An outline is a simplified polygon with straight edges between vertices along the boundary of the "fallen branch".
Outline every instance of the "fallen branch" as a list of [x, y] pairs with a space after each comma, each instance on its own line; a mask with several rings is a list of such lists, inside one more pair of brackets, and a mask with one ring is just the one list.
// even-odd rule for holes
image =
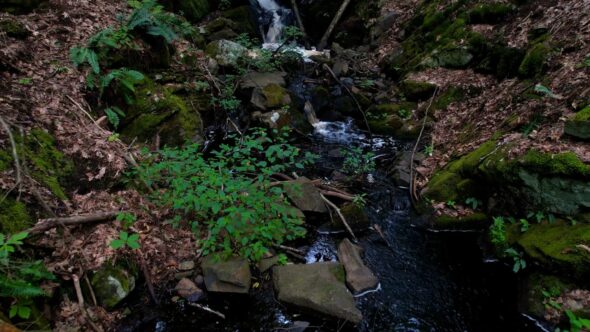
[[369, 136], [370, 137], [372, 143], [372, 133], [365, 113], [360, 104], [354, 95], [347, 86], [343, 83], [341, 81], [337, 76], [327, 64], [323, 64], [323, 68], [331, 74], [331, 75], [342, 88], [344, 88], [356, 104], [357, 108], [363, 117]]
[[17, 148], [12, 132], [10, 128], [3, 118], [3, 117], [0, 116], [0, 123], [4, 129], [7, 133], [12, 147], [12, 153], [15, 165], [16, 171], [16, 185], [19, 185], [21, 182], [21, 170]]
[[354, 196], [349, 195], [338, 192], [325, 190], [320, 190], [320, 194], [321, 193], [326, 196], [338, 197], [339, 198], [348, 201], [352, 201], [354, 200]]
[[36, 225], [26, 231], [30, 234], [39, 234], [51, 229], [59, 225], [77, 225], [82, 224], [99, 222], [109, 220], [115, 218], [122, 211], [112, 211], [108, 212], [103, 212], [94, 214], [75, 216], [54, 218], [40, 219]]
[[79, 278], [77, 275], [74, 274], [71, 276], [73, 281], [76, 294], [78, 301], [79, 308], [82, 316], [84, 319], [90, 326], [95, 332], [101, 332], [102, 330], [95, 325], [89, 317], [88, 313], [87, 313], [84, 301], [83, 295], [81, 290]]
[[413, 148], [410, 160], [410, 180], [411, 182], [409, 187], [412, 205], [416, 205], [415, 204], [418, 200], [415, 188], [414, 169], [414, 160], [416, 151], [419, 144], [424, 131], [429, 110], [431, 107], [435, 97], [438, 91], [438, 86], [434, 92], [430, 100], [428, 107], [426, 108], [421, 129], [419, 135]]
[[349, 225], [346, 220], [346, 219], [341, 212], [341, 210], [333, 203], [329, 200], [321, 193], [320, 194], [320, 195], [325, 202], [333, 209], [334, 209], [340, 218], [348, 232], [350, 233], [352, 237], [355, 242], [358, 241], [354, 233]]
[[339, 21], [341, 17], [344, 13], [349, 4], [350, 4], [351, 0], [344, 0], [342, 4], [325, 32], [318, 45], [318, 50], [322, 52], [327, 45], [327, 43], [329, 38], [332, 33], [332, 32]]
[[220, 312], [216, 311], [212, 309], [207, 306], [196, 303], [191, 302], [187, 302], [188, 305], [194, 307], [198, 308], [205, 311], [213, 314], [216, 315], [221, 318], [224, 319], [226, 318], [225, 315]]
[[304, 254], [306, 253], [301, 250], [291, 247], [283, 245], [274, 245], [274, 247], [287, 251], [293, 252], [298, 254], [301, 255], [306, 255]]
[[159, 301], [156, 296], [151, 278], [144, 259], [143, 254], [140, 250], [139, 253], [138, 251], [141, 268], [148, 288], [148, 290], [153, 301], [156, 305], [159, 305]]

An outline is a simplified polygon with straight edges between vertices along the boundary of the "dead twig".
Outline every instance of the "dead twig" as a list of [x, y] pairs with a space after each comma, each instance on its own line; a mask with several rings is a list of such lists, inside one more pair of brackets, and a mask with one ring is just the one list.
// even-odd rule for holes
[[227, 318], [225, 316], [225, 315], [218, 311], [212, 309], [207, 306], [196, 303], [191, 302], [187, 302], [188, 305], [193, 307], [198, 308], [205, 311], [213, 314], [223, 319]]
[[340, 193], [339, 192], [324, 190], [320, 190], [320, 194], [321, 193], [326, 196], [330, 196], [335, 197], [348, 201], [352, 201], [354, 200], [354, 196], [349, 195]]
[[84, 279], [89, 291], [90, 295], [92, 301], [94, 306], [96, 306], [98, 305], [94, 291], [87, 274], [84, 274]]
[[283, 245], [274, 245], [274, 247], [287, 251], [293, 252], [298, 254], [301, 255], [306, 255], [304, 254], [306, 253], [301, 250], [291, 247]]
[[109, 220], [114, 218], [122, 211], [110, 211], [108, 212], [102, 212], [94, 214], [75, 216], [52, 218], [40, 219], [35, 226], [34, 226], [26, 231], [30, 234], [39, 234], [51, 229], [59, 225], [75, 225], [99, 222]]
[[80, 309], [81, 314], [85, 320], [95, 332], [100, 332], [103, 330], [96, 326], [89, 317], [88, 313], [86, 309], [83, 296], [80, 285], [79, 278], [77, 275], [74, 274], [71, 276], [73, 281], [76, 294], [78, 300], [78, 304]]
[[349, 232], [355, 242], [357, 242], [358, 241], [354, 233], [346, 220], [346, 219], [341, 212], [341, 210], [333, 203], [324, 196], [324, 195], [320, 193], [320, 195], [325, 202], [333, 209], [334, 209], [340, 218], [348, 232]]
[[144, 275], [148, 289], [148, 290], [153, 301], [156, 305], [159, 305], [159, 301], [156, 296], [151, 278], [144, 259], [143, 257], [143, 253], [140, 251], [138, 251], [139, 258], [142, 271]]

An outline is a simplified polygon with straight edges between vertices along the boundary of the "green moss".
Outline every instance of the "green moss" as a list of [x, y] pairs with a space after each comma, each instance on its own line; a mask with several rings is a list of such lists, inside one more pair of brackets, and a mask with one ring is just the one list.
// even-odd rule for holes
[[540, 43], [535, 45], [531, 48], [528, 51], [520, 65], [518, 71], [520, 76], [524, 78], [528, 78], [535, 77], [543, 73], [546, 59], [548, 54], [550, 51], [549, 47], [544, 44]]
[[456, 200], [459, 196], [457, 188], [458, 183], [459, 183], [465, 179], [457, 173], [447, 169], [443, 169], [435, 173], [435, 174], [429, 182], [425, 194], [425, 196], [436, 201], [441, 202], [445, 202], [449, 200]]
[[535, 150], [531, 150], [523, 157], [522, 162], [526, 168], [543, 175], [577, 177], [579, 176], [586, 177], [590, 176], [590, 167], [582, 162], [574, 152], [568, 152], [557, 154], [547, 154]]
[[290, 101], [289, 93], [286, 89], [277, 84], [270, 84], [261, 89], [266, 99], [266, 106], [271, 108], [283, 106], [285, 105], [285, 101]]
[[13, 164], [13, 158], [11, 153], [7, 151], [3, 150], [0, 150], [0, 172], [4, 171], [11, 168]]
[[21, 23], [14, 19], [7, 18], [0, 20], [0, 31], [6, 34], [7, 36], [18, 39], [23, 39], [29, 36], [30, 34], [29, 30]]
[[538, 317], [543, 317], [545, 313], [545, 302], [547, 292], [552, 297], [557, 297], [569, 290], [574, 289], [572, 285], [565, 282], [556, 276], [537, 273], [533, 273], [527, 277], [525, 289], [526, 293], [524, 298], [526, 311], [535, 315]]
[[197, 22], [206, 16], [211, 10], [209, 0], [179, 0], [174, 2], [175, 4], [175, 10], [182, 12], [185, 17], [189, 20], [193, 22]]
[[437, 216], [434, 221], [437, 228], [448, 229], [480, 229], [486, 227], [488, 218], [486, 214], [479, 212], [477, 212], [466, 216], [458, 217], [449, 216], [447, 215]]
[[443, 110], [447, 108], [450, 104], [454, 102], [461, 101], [465, 96], [465, 92], [463, 89], [455, 87], [450, 87], [443, 93], [437, 96], [433, 103], [432, 108], [436, 110]]
[[495, 24], [500, 22], [505, 19], [505, 17], [513, 12], [514, 10], [513, 6], [501, 3], [488, 3], [486, 4], [480, 4], [475, 7], [469, 11], [467, 15], [469, 23], [474, 24]]
[[586, 224], [579, 224], [575, 226], [571, 226], [564, 222], [558, 222], [551, 224], [542, 224], [532, 225], [527, 232], [520, 234], [516, 241], [521, 246], [528, 256], [549, 268], [553, 268], [562, 271], [568, 272], [577, 277], [587, 276], [590, 271], [590, 253], [582, 249], [577, 247], [577, 245], [590, 245], [590, 225]]
[[13, 234], [26, 229], [34, 223], [27, 210], [26, 206], [23, 202], [15, 200], [9, 197], [8, 197], [0, 203], [0, 233], [9, 234]]
[[[369, 220], [367, 215], [363, 208], [357, 205], [352, 203], [348, 203], [341, 208], [341, 212], [346, 219], [350, 226], [355, 229], [365, 227], [369, 225]], [[336, 222], [340, 223], [341, 221], [337, 218]]]
[[94, 274], [91, 279], [91, 282], [96, 294], [97, 299], [100, 303], [102, 305], [108, 309], [112, 309], [134, 289], [135, 285], [135, 277], [126, 270], [120, 267], [111, 265], [108, 262], [107, 265], [103, 267]]
[[192, 98], [191, 108], [188, 107], [183, 98], [174, 94], [168, 89], [150, 81], [146, 81], [143, 86], [136, 91], [134, 104], [129, 108], [127, 115], [121, 128], [121, 134], [130, 139], [137, 138], [142, 141], [151, 140], [158, 132], [160, 136], [162, 144], [167, 145], [176, 146], [181, 145], [189, 140], [198, 141], [201, 134], [202, 121], [199, 113], [203, 108], [201, 104], [194, 104], [198, 99]]
[[589, 121], [590, 119], [590, 106], [587, 106], [578, 112], [576, 114], [573, 119], [573, 120], [578, 121]]

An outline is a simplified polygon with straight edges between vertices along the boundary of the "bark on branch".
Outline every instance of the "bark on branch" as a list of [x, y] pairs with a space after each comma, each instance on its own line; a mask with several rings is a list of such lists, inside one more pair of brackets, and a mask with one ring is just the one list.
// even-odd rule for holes
[[335, 27], [338, 23], [341, 17], [344, 13], [349, 4], [350, 4], [351, 0], [344, 0], [338, 11], [334, 17], [332, 21], [321, 39], [318, 45], [318, 51], [323, 51], [324, 49], [327, 45], [328, 40], [333, 31]]
[[30, 234], [39, 234], [58, 226], [59, 225], [74, 225], [92, 223], [104, 221], [113, 219], [122, 211], [110, 211], [108, 212], [103, 212], [94, 214], [84, 215], [65, 217], [54, 218], [40, 219], [36, 225], [26, 231]]

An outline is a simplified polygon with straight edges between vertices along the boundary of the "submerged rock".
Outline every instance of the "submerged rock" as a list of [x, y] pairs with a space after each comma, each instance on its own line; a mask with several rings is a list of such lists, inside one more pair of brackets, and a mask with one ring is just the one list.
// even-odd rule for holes
[[107, 265], [98, 270], [92, 277], [91, 283], [97, 299], [99, 303], [107, 309], [112, 309], [130, 294], [133, 290], [135, 286], [135, 277], [128, 271], [118, 266]]
[[313, 185], [309, 179], [302, 177], [296, 180], [283, 182], [283, 188], [290, 201], [303, 212], [308, 212], [327, 213], [328, 211], [318, 189]]
[[251, 282], [251, 275], [248, 261], [246, 259], [238, 257], [232, 257], [226, 260], [218, 260], [208, 255], [203, 261], [201, 266], [203, 271], [205, 283], [207, 290], [211, 292], [238, 293], [248, 293]]
[[346, 283], [356, 294], [366, 290], [371, 289], [376, 287], [378, 283], [378, 279], [368, 267], [364, 263], [361, 257], [362, 248], [352, 243], [347, 238], [338, 245], [338, 258], [344, 267], [346, 274]]
[[330, 262], [324, 262], [322, 263], [278, 266], [273, 268], [273, 282], [278, 300], [287, 303], [313, 310], [320, 313], [325, 314], [349, 321], [357, 324], [362, 318], [362, 314], [355, 306], [355, 302], [353, 297], [344, 284], [344, 270], [341, 264]]

